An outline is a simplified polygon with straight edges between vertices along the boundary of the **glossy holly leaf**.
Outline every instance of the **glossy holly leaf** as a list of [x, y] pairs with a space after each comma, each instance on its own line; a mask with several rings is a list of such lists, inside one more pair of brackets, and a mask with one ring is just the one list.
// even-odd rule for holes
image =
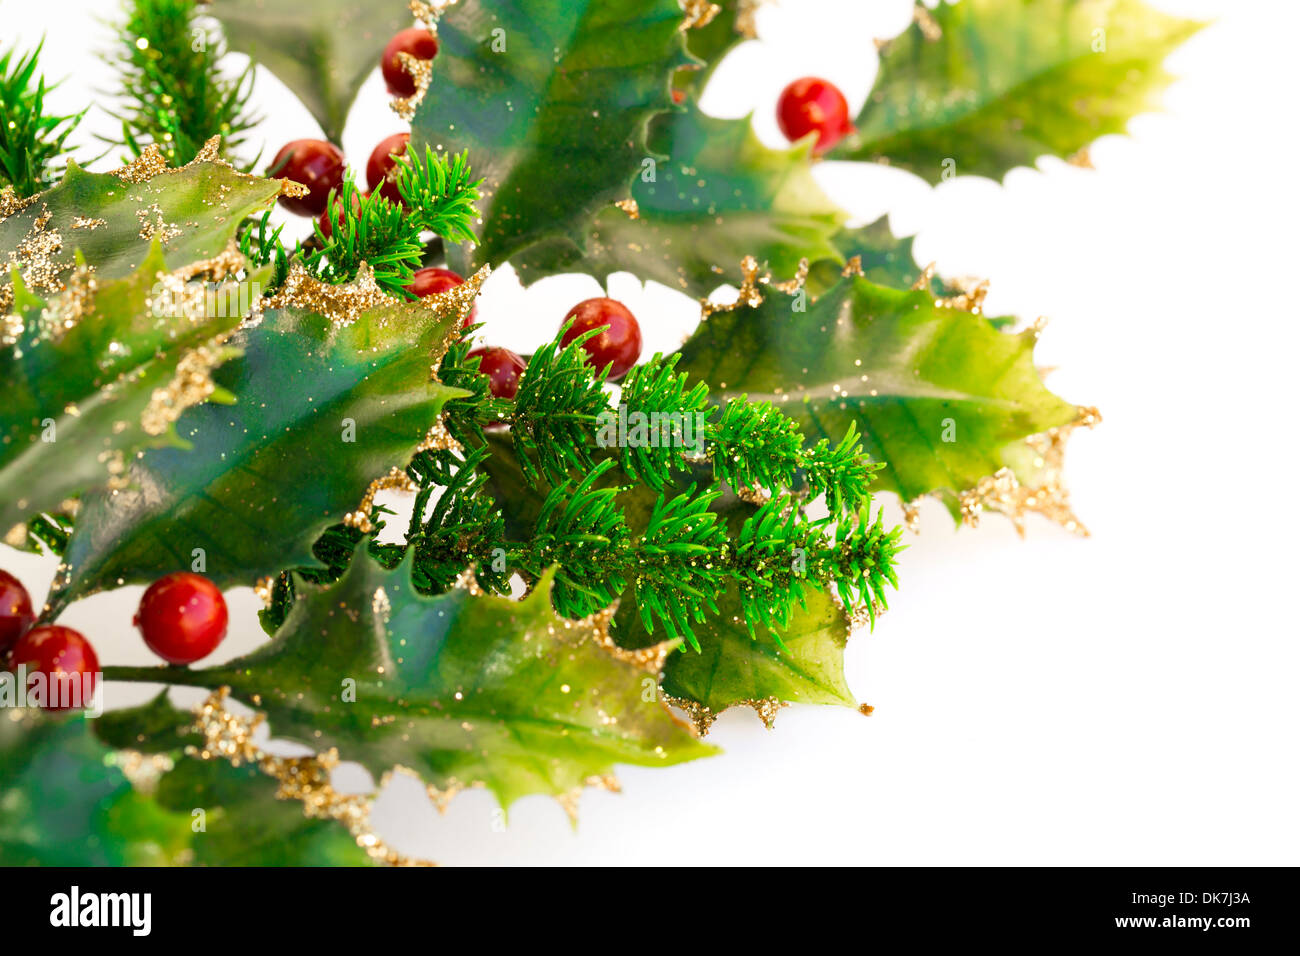
[[298, 600], [270, 644], [223, 667], [185, 672], [181, 680], [209, 687], [228, 685], [234, 695], [267, 714], [274, 736], [299, 739], [316, 747], [337, 747], [343, 759], [358, 760], [377, 776], [400, 764], [442, 791], [483, 784], [506, 806], [527, 794], [567, 795], [620, 763], [665, 767], [712, 753], [644, 690], [655, 677], [611, 655], [595, 641], [591, 625], [561, 620], [552, 609], [549, 576], [522, 602], [458, 589], [435, 597], [419, 594], [412, 585], [410, 559], [391, 572], [360, 552], [339, 582], [324, 588], [298, 582]]
[[50, 719], [30, 714], [19, 721], [0, 718], [0, 778], [5, 782], [0, 794], [0, 865], [95, 866], [153, 866], [185, 862], [191, 834], [190, 818], [161, 809], [153, 799], [135, 791], [120, 768], [117, 755], [94, 739], [84, 716]]
[[379, 67], [383, 49], [392, 35], [414, 23], [408, 5], [401, 2], [369, 3], [358, 0], [316, 0], [310, 4], [294, 0], [212, 0], [208, 10], [220, 20], [230, 49], [245, 53], [272, 72], [295, 93], [320, 124], [326, 138], [339, 143], [349, 111], [363, 82]]
[[[694, 626], [701, 651], [684, 648], [666, 657], [661, 686], [668, 695], [702, 704], [716, 714], [728, 708], [771, 698], [789, 702], [857, 706], [844, 678], [843, 653], [850, 631], [848, 618], [829, 596], [808, 588], [807, 608], [797, 609], [781, 636], [787, 649], [783, 651], [770, 629], [756, 621], [754, 639], [741, 613], [738, 593], [732, 587], [718, 601], [719, 613]], [[494, 452], [486, 463], [493, 492], [505, 518], [507, 535], [516, 539], [532, 534], [544, 494], [524, 479], [505, 439], [493, 435], [488, 441]], [[630, 592], [621, 601], [611, 632], [620, 646], [635, 650], [653, 645], [660, 639], [647, 632]], [[637, 533], [647, 525], [658, 494], [642, 485], [631, 483], [615, 469], [609, 483], [633, 486], [619, 497], [630, 527]], [[757, 507], [728, 492], [713, 505], [734, 537]], [[666, 493], [684, 492], [687, 482], [679, 482]], [[696, 477], [702, 482], [705, 476], [702, 470]]]
[[201, 556], [204, 573], [223, 587], [245, 585], [288, 566], [317, 567], [311, 548], [320, 533], [358, 507], [369, 484], [406, 463], [437, 420], [444, 401], [464, 393], [432, 380], [431, 371], [459, 318], [449, 293], [408, 304], [384, 295], [364, 277], [351, 286], [319, 287], [293, 302], [267, 309], [261, 321], [237, 332], [228, 343], [242, 354], [213, 373], [214, 385], [234, 397], [234, 404], [204, 404], [188, 410], [177, 423], [178, 435], [191, 447], [150, 449], [130, 463], [127, 488], [86, 496], [65, 555], [68, 573], [57, 582], [50, 600], [56, 611], [74, 598], [125, 583], [146, 582], [171, 571], [190, 569]]
[[755, 136], [750, 119], [726, 120], [707, 117], [692, 104], [687, 110], [658, 117], [652, 128], [651, 150], [666, 157], [655, 164], [652, 182], [639, 175], [631, 191], [639, 210], [635, 219], [616, 206], [597, 214], [583, 250], [566, 239], [539, 245], [516, 257], [515, 265], [525, 284], [555, 273], [585, 271], [604, 281], [612, 272], [625, 271], [704, 298], [722, 284], [739, 278], [729, 274], [746, 255], [753, 255], [779, 277], [794, 276], [801, 259], [842, 261], [832, 240], [846, 217], [813, 180], [809, 143], [783, 151], [766, 148]]
[[440, 51], [434, 62], [432, 84], [412, 120], [412, 144], [456, 153], [468, 147], [476, 173], [485, 176], [479, 246], [448, 249], [453, 267], [463, 272], [481, 263], [499, 264], [535, 242], [565, 237], [579, 246], [586, 242], [591, 215], [626, 197], [633, 177], [650, 158], [645, 141], [646, 122], [656, 113], [673, 107], [669, 83], [675, 69], [691, 63], [681, 34], [682, 9], [676, 0], [462, 0], [445, 12], [438, 24]]
[[[137, 272], [119, 280], [98, 280], [88, 271], [73, 277], [69, 291], [46, 300], [30, 294], [18, 279], [11, 321], [18, 320], [11, 346], [0, 349], [0, 528], [8, 530], [39, 512], [59, 512], [62, 502], [113, 480], [135, 450], [172, 441], [171, 408], [154, 399], [155, 390], [166, 390], [178, 374], [179, 362], [195, 363], [194, 351], [241, 321], [237, 310], [181, 316], [151, 307], [159, 279], [169, 275], [157, 242]], [[211, 362], [218, 362], [230, 353], [218, 347], [206, 350]]]
[[868, 455], [883, 465], [875, 487], [899, 493], [906, 502], [933, 492], [957, 512], [959, 494], [1005, 465], [1003, 448], [1024, 438], [1073, 421], [1081, 410], [1052, 394], [1042, 383], [1032, 358], [1036, 332], [1006, 333], [981, 315], [938, 305], [932, 292], [894, 290], [860, 278], [845, 278], [814, 301], [768, 288], [761, 306], [716, 313], [702, 323], [684, 347], [680, 369], [708, 382], [718, 400], [747, 393], [751, 400], [770, 400], [802, 425], [809, 438], [837, 440], [855, 422]]
[[762, 0], [721, 0], [713, 5], [717, 11], [706, 24], [697, 25], [686, 31], [687, 49], [701, 64], [700, 69], [682, 71], [677, 75], [675, 86], [684, 91], [702, 91], [715, 70], [730, 51], [745, 39], [754, 39], [757, 35], [754, 20], [756, 8]]
[[1202, 26], [1198, 23], [1164, 14], [1137, 0], [963, 0], [954, 4], [941, 3], [887, 45], [882, 54], [877, 82], [856, 122], [857, 131], [827, 154], [834, 159], [879, 160], [910, 170], [933, 184], [952, 173], [981, 175], [999, 179], [1014, 166], [1032, 165], [1041, 154], [1070, 157], [1104, 134], [1123, 133], [1131, 117], [1160, 107], [1160, 95], [1173, 78], [1161, 65], [1169, 53]]
[[164, 169], [144, 178], [151, 170], [144, 159], [124, 168], [126, 179], [116, 173], [89, 173], [71, 162], [62, 181], [6, 217], [0, 211], [0, 263], [8, 263], [0, 280], [0, 312], [8, 305], [9, 270], [18, 270], [28, 291], [40, 296], [59, 293], [75, 266], [77, 254], [93, 268], [97, 280], [121, 279], [137, 271], [149, 254], [155, 239], [161, 242], [164, 259], [171, 269], [210, 259], [225, 251], [243, 218], [271, 207], [281, 190], [281, 182], [240, 173], [225, 162], [199, 159], [182, 168]]
[[368, 866], [375, 864], [344, 827], [334, 820], [307, 818], [301, 801], [277, 799], [278, 782], [255, 766], [243, 765], [236, 767], [224, 760], [183, 757], [159, 780], [156, 798], [160, 806], [191, 819], [194, 809], [204, 810], [204, 829], [193, 834], [191, 864], [207, 866]]

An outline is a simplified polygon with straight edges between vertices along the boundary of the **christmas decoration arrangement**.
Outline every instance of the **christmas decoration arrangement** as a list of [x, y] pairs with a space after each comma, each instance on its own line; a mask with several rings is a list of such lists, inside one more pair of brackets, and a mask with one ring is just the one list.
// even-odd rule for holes
[[[341, 761], [365, 766], [379, 789], [396, 769], [418, 775], [439, 807], [465, 788], [486, 788], [505, 808], [524, 795], [550, 794], [572, 815], [584, 787], [616, 788], [616, 765], [666, 767], [717, 753], [705, 736], [721, 711], [751, 707], [769, 726], [787, 703], [861, 707], [845, 682], [843, 648], [895, 599], [904, 529], [885, 522], [876, 496], [896, 494], [911, 525], [917, 501], [931, 495], [968, 526], [995, 510], [1020, 525], [1033, 512], [1081, 534], [1061, 473], [1067, 437], [1099, 416], [1050, 392], [1033, 360], [1041, 325], [984, 313], [987, 285], [919, 266], [885, 221], [853, 227], [811, 174], [822, 159], [889, 163], [935, 183], [961, 174], [995, 178], [1048, 154], [1087, 166], [1088, 144], [1159, 104], [1166, 55], [1199, 27], [1132, 0], [969, 0], [917, 8], [911, 26], [879, 47], [880, 71], [860, 113], [824, 78], [798, 79], [770, 106], [791, 146], [769, 149], [744, 119], [712, 118], [696, 104], [720, 59], [755, 32], [760, 0], [382, 0], [126, 0], [115, 60], [120, 133], [101, 156], [69, 155], [68, 138], [83, 116], [50, 113], [40, 45], [18, 36], [0, 51], [0, 533], [8, 547], [57, 554], [60, 564], [42, 606], [13, 574], [0, 569], [0, 862], [8, 864], [417, 864], [371, 826], [373, 794], [336, 791], [330, 772]], [[629, 272], [700, 300], [701, 322], [676, 353], [645, 354], [642, 315], [608, 297], [576, 302], [566, 315], [536, 315], [554, 338], [529, 355], [483, 340], [482, 283], [508, 263], [526, 285], [555, 274]], [[157, 666], [122, 666], [97, 655], [95, 637], [58, 623], [74, 601], [131, 584], [146, 586], [133, 622]], [[266, 72], [292, 88], [320, 124], [321, 138], [261, 143], [251, 94]], [[360, 85], [378, 66], [392, 98], [394, 132], [363, 158], [341, 152], [342, 125]], [[234, 622], [224, 595], [241, 586], [258, 590], [267, 640], [248, 655], [205, 666]], [[113, 706], [123, 682], [164, 687], [144, 706]], [[310, 236], [290, 242], [276, 207], [311, 221]], [[314, 756], [278, 756], [268, 738], [308, 745]], [[253, 59], [241, 75], [219, 68], [229, 49]]]

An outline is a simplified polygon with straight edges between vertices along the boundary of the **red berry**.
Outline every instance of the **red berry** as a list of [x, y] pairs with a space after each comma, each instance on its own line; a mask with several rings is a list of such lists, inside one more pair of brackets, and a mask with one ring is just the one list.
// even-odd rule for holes
[[381, 195], [396, 204], [402, 204], [402, 199], [396, 182], [388, 179], [389, 172], [396, 164], [397, 159], [405, 155], [410, 137], [409, 133], [402, 132], [394, 134], [381, 141], [372, 152], [367, 162], [366, 171], [368, 184], [372, 192], [378, 188]]
[[778, 123], [784, 135], [793, 143], [814, 132], [819, 134], [813, 150], [818, 153], [825, 152], [845, 136], [854, 131], [847, 102], [841, 91], [833, 83], [814, 77], [806, 77], [795, 81], [786, 87], [779, 99], [777, 110]]
[[90, 706], [99, 670], [97, 656], [87, 639], [75, 630], [63, 626], [49, 625], [34, 628], [21, 637], [13, 648], [11, 660], [12, 668], [16, 673], [20, 666], [25, 666], [27, 675], [39, 672], [45, 675], [48, 685], [43, 706], [50, 710], [80, 709]]
[[228, 612], [221, 590], [203, 575], [184, 572], [166, 575], [153, 583], [144, 594], [134, 621], [149, 648], [171, 664], [189, 664], [208, 656], [225, 638], [228, 622]]
[[488, 376], [492, 395], [504, 399], [514, 399], [518, 392], [520, 376], [526, 368], [526, 364], [522, 357], [508, 349], [497, 347], [472, 350], [466, 358], [479, 358], [479, 372]]
[[685, 92], [680, 89], [673, 89], [671, 92], [672, 99], [675, 104], [679, 105], [685, 102], [686, 96]]
[[325, 211], [330, 190], [340, 187], [344, 179], [345, 163], [342, 152], [332, 144], [321, 140], [303, 139], [289, 142], [277, 153], [268, 170], [269, 175], [289, 179], [306, 187], [310, 191], [304, 197], [279, 196], [280, 203], [291, 211], [301, 215], [318, 216]]
[[413, 26], [396, 34], [389, 42], [382, 54], [381, 71], [390, 94], [399, 97], [410, 97], [416, 93], [415, 80], [399, 61], [398, 53], [407, 53], [421, 60], [432, 60], [438, 52], [438, 43], [435, 35], [429, 30]]
[[572, 317], [573, 323], [562, 338], [562, 344], [566, 345], [585, 332], [608, 326], [603, 332], [584, 342], [583, 346], [597, 370], [612, 364], [608, 378], [614, 380], [622, 377], [639, 359], [642, 348], [641, 332], [637, 320], [623, 304], [610, 298], [592, 298], [582, 302], [571, 309], [565, 321]]
[[[345, 219], [342, 200], [338, 196], [337, 192], [331, 192], [336, 210], [333, 223], [330, 219], [328, 204], [326, 210], [322, 212], [318, 220], [318, 226], [324, 238], [328, 240], [332, 237], [334, 223], [341, 225]], [[362, 200], [370, 194], [361, 195], [353, 191], [351, 204], [354, 215], [359, 209]]]
[[[464, 283], [464, 278], [452, 270], [436, 267], [426, 267], [415, 272], [411, 283], [405, 286], [406, 290], [420, 298], [445, 292]], [[477, 305], [474, 305], [462, 325], [463, 329], [477, 323]]]
[[35, 617], [30, 596], [19, 580], [7, 572], [0, 570], [0, 657], [34, 624]]

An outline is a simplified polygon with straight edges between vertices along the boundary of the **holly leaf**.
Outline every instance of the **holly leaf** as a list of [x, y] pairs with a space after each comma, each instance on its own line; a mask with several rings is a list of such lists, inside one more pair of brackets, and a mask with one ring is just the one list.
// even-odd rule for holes
[[170, 865], [185, 861], [191, 831], [188, 813], [184, 817], [161, 808], [150, 798], [135, 791], [120, 768], [119, 757], [94, 739], [83, 716], [51, 719], [29, 714], [20, 721], [0, 719], [0, 778], [6, 783], [0, 795], [0, 864], [7, 866], [32, 865], [88, 867]]
[[271, 207], [281, 190], [281, 182], [240, 173], [224, 161], [210, 159], [216, 150], [205, 150], [200, 158], [181, 168], [156, 170], [147, 157], [114, 173], [89, 173], [72, 162], [60, 184], [24, 202], [8, 216], [0, 212], [0, 263], [7, 263], [0, 291], [0, 312], [7, 310], [11, 289], [9, 272], [17, 269], [28, 292], [52, 295], [62, 291], [79, 258], [94, 268], [97, 280], [122, 279], [137, 271], [150, 253], [155, 239], [161, 242], [164, 261], [173, 269], [214, 258], [226, 250], [243, 218]]
[[192, 864], [210, 866], [372, 866], [374, 862], [342, 825], [332, 820], [307, 818], [301, 802], [277, 798], [278, 782], [253, 765], [235, 766], [220, 758], [205, 760], [186, 756], [159, 780], [156, 798], [160, 807], [190, 817], [196, 808], [204, 811], [204, 829], [192, 837]]
[[1006, 465], [1004, 450], [1012, 443], [1075, 420], [1083, 411], [1050, 393], [1033, 365], [1034, 329], [1010, 335], [981, 315], [941, 305], [930, 291], [901, 291], [849, 276], [814, 300], [767, 287], [762, 305], [715, 313], [702, 323], [684, 347], [678, 369], [708, 382], [718, 400], [747, 394], [751, 401], [770, 400], [801, 425], [810, 438], [836, 439], [855, 423], [867, 454], [883, 465], [874, 487], [897, 492], [906, 501], [935, 493], [957, 514], [960, 494]]
[[1032, 165], [1041, 154], [1070, 157], [1104, 134], [1123, 133], [1130, 118], [1159, 107], [1161, 94], [1173, 78], [1161, 65], [1168, 54], [1203, 25], [1165, 14], [1138, 0], [962, 0], [924, 13], [882, 52], [877, 82], [856, 122], [857, 131], [835, 147], [827, 158], [882, 161], [910, 170], [934, 185], [954, 172], [1000, 178], [1014, 166]]
[[372, 72], [379, 67], [384, 46], [393, 35], [414, 22], [410, 10], [401, 2], [367, 3], [356, 0], [317, 0], [311, 4], [296, 0], [212, 0], [208, 10], [221, 21], [229, 48], [245, 53], [270, 70], [295, 93], [319, 123], [326, 138], [339, 143], [347, 116], [361, 86]]
[[522, 796], [537, 793], [566, 796], [619, 763], [664, 767], [713, 753], [643, 690], [652, 675], [612, 655], [597, 642], [593, 624], [561, 620], [551, 607], [551, 574], [523, 601], [473, 594], [463, 587], [432, 598], [416, 591], [411, 581], [411, 557], [390, 572], [361, 551], [338, 582], [321, 588], [299, 580], [297, 601], [270, 643], [220, 668], [183, 672], [182, 681], [210, 687], [229, 686], [233, 694], [266, 713], [275, 736], [295, 738], [317, 747], [337, 747], [344, 759], [357, 759], [378, 777], [397, 765], [413, 769], [439, 791], [483, 784], [506, 806]]
[[190, 447], [149, 449], [130, 463], [127, 488], [86, 495], [65, 554], [66, 572], [56, 583], [49, 602], [55, 612], [77, 597], [126, 583], [143, 583], [173, 571], [189, 569], [202, 557], [203, 572], [223, 588], [244, 584], [288, 566], [318, 567], [311, 547], [322, 532], [359, 506], [368, 484], [405, 465], [436, 422], [445, 400], [466, 394], [438, 383], [430, 374], [460, 316], [455, 292], [409, 304], [380, 294], [368, 272], [350, 286], [325, 286], [291, 274], [288, 285], [305, 282], [303, 295], [267, 309], [261, 322], [239, 330], [228, 342], [241, 355], [213, 372], [214, 385], [235, 398], [234, 405], [205, 404], [189, 409], [177, 423], [177, 433]]
[[692, 104], [686, 111], [663, 115], [652, 125], [651, 150], [667, 157], [634, 181], [632, 195], [639, 209], [635, 218], [616, 206], [599, 212], [582, 247], [562, 238], [527, 249], [514, 263], [525, 284], [556, 273], [582, 271], [604, 282], [612, 272], [627, 271], [703, 298], [728, 279], [722, 267], [732, 268], [750, 254], [780, 276], [794, 276], [801, 259], [843, 261], [833, 241], [846, 216], [816, 184], [811, 172], [810, 143], [783, 150], [770, 150], [755, 137], [750, 119], [726, 120], [705, 116]]
[[231, 353], [219, 347], [195, 351], [240, 322], [238, 309], [202, 311], [189, 318], [151, 308], [159, 285], [169, 274], [157, 241], [137, 272], [118, 280], [97, 280], [89, 270], [72, 278], [69, 290], [48, 300], [30, 294], [18, 278], [10, 320], [17, 322], [11, 347], [0, 349], [0, 528], [10, 529], [37, 512], [59, 512], [64, 501], [111, 482], [135, 450], [175, 440], [170, 418], [174, 409], [154, 399], [179, 376], [179, 363], [220, 362]]
[[670, 80], [674, 70], [694, 62], [686, 52], [680, 29], [684, 14], [677, 0], [465, 0], [449, 8], [438, 23], [440, 50], [433, 67], [433, 82], [412, 120], [412, 145], [455, 153], [468, 148], [478, 174], [485, 176], [479, 246], [449, 248], [452, 266], [463, 272], [482, 263], [498, 264], [534, 243], [564, 237], [581, 247], [587, 240], [590, 216], [628, 195], [629, 183], [649, 157], [645, 141], [646, 122], [656, 113], [672, 108]]

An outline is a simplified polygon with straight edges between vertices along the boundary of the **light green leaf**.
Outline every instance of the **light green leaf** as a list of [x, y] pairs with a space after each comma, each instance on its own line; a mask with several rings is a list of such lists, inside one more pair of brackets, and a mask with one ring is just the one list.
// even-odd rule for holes
[[297, 304], [267, 309], [261, 322], [238, 332], [229, 343], [243, 354], [213, 373], [216, 386], [235, 397], [234, 405], [205, 404], [188, 410], [177, 423], [178, 434], [191, 447], [150, 449], [130, 464], [128, 489], [86, 496], [65, 555], [69, 573], [57, 582], [50, 600], [56, 611], [75, 598], [124, 583], [148, 582], [165, 573], [188, 569], [201, 552], [207, 575], [223, 587], [243, 585], [291, 566], [316, 567], [311, 546], [322, 531], [359, 506], [369, 483], [406, 464], [437, 419], [446, 399], [464, 394], [432, 380], [431, 371], [458, 319], [454, 309], [431, 298], [410, 304], [374, 292], [364, 305], [350, 298], [364, 281], [352, 287], [327, 287], [319, 293], [345, 303], [350, 320], [340, 322], [314, 309], [315, 292]]
[[983, 316], [937, 305], [931, 291], [896, 291], [859, 278], [845, 278], [799, 312], [800, 299], [769, 288], [762, 306], [717, 313], [702, 323], [684, 349], [679, 369], [708, 382], [719, 400], [748, 393], [750, 400], [770, 400], [802, 425], [811, 438], [840, 436], [855, 422], [868, 454], [883, 465], [875, 487], [898, 492], [906, 502], [933, 492], [956, 514], [959, 494], [1004, 466], [1003, 451], [1009, 444], [1076, 419], [1081, 410], [1053, 395], [1043, 384], [1032, 360], [1036, 332], [1006, 333]]
[[463, 246], [449, 249], [452, 266], [464, 272], [481, 263], [498, 264], [534, 243], [563, 237], [580, 246], [587, 241], [590, 217], [627, 195], [632, 179], [651, 158], [645, 143], [646, 122], [655, 114], [671, 107], [670, 82], [674, 70], [690, 63], [679, 28], [684, 13], [676, 0], [462, 0], [447, 11], [438, 24], [440, 51], [434, 62], [432, 85], [412, 120], [412, 144], [456, 153], [468, 147], [476, 174], [484, 176], [480, 245], [472, 250]]
[[1031, 165], [1044, 153], [1069, 158], [1102, 135], [1124, 132], [1131, 117], [1160, 107], [1160, 95], [1173, 78], [1161, 67], [1166, 56], [1202, 25], [1159, 12], [1139, 0], [961, 0], [956, 4], [939, 3], [923, 28], [919, 19], [883, 50], [877, 82], [857, 120], [857, 132], [836, 145], [827, 158], [886, 161], [938, 184], [947, 171], [1000, 178], [1014, 166]]
[[308, 4], [297, 0], [212, 0], [209, 12], [221, 21], [230, 49], [245, 53], [272, 72], [295, 93], [320, 124], [326, 138], [339, 143], [349, 111], [363, 82], [379, 67], [383, 50], [391, 37], [414, 22], [407, 4], [397, 0], [379, 3], [356, 0], [317, 0]]
[[[410, 560], [390, 572], [359, 551], [342, 579], [324, 589], [299, 581], [297, 601], [271, 643], [220, 668], [181, 672], [175, 680], [209, 687], [230, 686], [234, 695], [267, 714], [274, 735], [307, 741], [314, 747], [337, 747], [344, 759], [358, 760], [377, 776], [398, 765], [413, 769], [439, 790], [486, 785], [505, 806], [528, 794], [567, 795], [621, 763], [664, 767], [713, 753], [644, 691], [655, 677], [611, 655], [596, 642], [591, 625], [564, 621], [552, 610], [549, 575], [522, 601], [473, 594], [462, 588], [433, 598], [416, 592], [410, 580]], [[149, 679], [150, 670], [133, 669], [131, 679]], [[354, 682], [355, 700], [344, 699]]]

